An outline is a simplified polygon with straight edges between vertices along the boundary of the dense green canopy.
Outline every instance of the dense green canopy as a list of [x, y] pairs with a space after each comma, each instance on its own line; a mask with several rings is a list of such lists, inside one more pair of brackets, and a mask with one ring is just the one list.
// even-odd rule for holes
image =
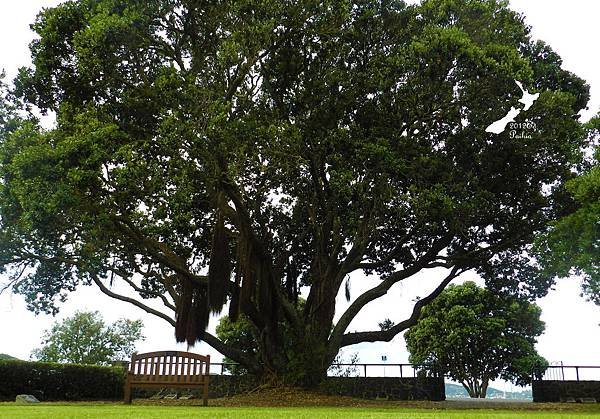
[[577, 274], [583, 277], [583, 291], [591, 300], [600, 305], [600, 146], [600, 114], [588, 121], [585, 125], [590, 143], [596, 146], [595, 155], [584, 164], [579, 176], [568, 182], [567, 187], [574, 199], [574, 211], [553, 224], [551, 231], [539, 239], [537, 248], [540, 261], [549, 274], [565, 277], [571, 274]]
[[540, 320], [541, 310], [537, 305], [517, 299], [498, 295], [471, 282], [467, 282], [461, 285], [451, 285], [423, 310], [417, 324], [404, 334], [412, 363], [434, 365], [437, 371], [462, 384], [472, 398], [485, 398], [489, 382], [499, 378], [521, 385], [530, 383], [533, 369], [541, 370], [548, 365], [547, 361], [536, 353], [535, 346], [537, 338], [544, 332], [545, 324]]
[[[31, 309], [50, 311], [79, 285], [95, 283], [103, 293], [133, 304], [174, 324], [177, 340], [203, 340], [256, 373], [284, 375], [311, 382], [324, 373], [341, 346], [392, 338], [415, 322], [419, 310], [460, 273], [475, 268], [495, 291], [542, 296], [550, 284], [526, 254], [535, 235], [565, 210], [563, 184], [580, 158], [585, 139], [575, 114], [588, 102], [588, 88], [582, 80], [561, 68], [561, 59], [544, 43], [532, 41], [521, 16], [508, 9], [506, 1], [430, 0], [412, 6], [400, 1], [321, 1], [75, 0], [41, 12], [33, 26], [40, 38], [32, 43], [33, 67], [20, 70], [15, 90], [24, 105], [57, 112], [57, 126], [45, 131], [30, 119], [2, 132], [0, 151], [0, 262], [12, 276], [12, 288], [26, 297]], [[412, 316], [388, 329], [347, 333], [348, 326], [362, 309], [404, 279], [436, 266], [448, 269], [435, 292], [418, 303]], [[244, 355], [204, 331], [211, 311], [219, 313], [228, 300], [232, 320], [241, 312], [254, 325], [260, 350], [257, 356]], [[524, 139], [484, 131], [519, 103], [521, 92], [514, 80], [540, 95], [531, 109], [521, 112], [516, 121], [536, 124]], [[353, 272], [379, 275], [380, 284], [354, 299], [333, 327], [336, 295]], [[129, 286], [138, 299], [111, 287], [117, 282]], [[301, 310], [295, 302], [304, 288], [307, 299]], [[162, 312], [149, 300], [154, 298], [165, 305]]]
[[137, 342], [144, 339], [142, 332], [143, 324], [141, 320], [120, 319], [111, 324], [106, 324], [100, 313], [96, 312], [77, 312], [72, 316], [59, 322], [55, 322], [50, 329], [45, 331], [42, 341], [42, 346], [32, 351], [32, 356], [39, 361], [82, 364], [107, 365], [114, 361], [128, 361], [135, 351]]

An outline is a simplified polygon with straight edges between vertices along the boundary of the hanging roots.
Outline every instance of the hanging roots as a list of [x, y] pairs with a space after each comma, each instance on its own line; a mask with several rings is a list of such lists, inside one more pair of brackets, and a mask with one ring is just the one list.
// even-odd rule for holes
[[209, 308], [212, 313], [220, 313], [227, 301], [228, 292], [231, 274], [231, 266], [229, 246], [229, 240], [225, 226], [223, 217], [219, 211], [217, 215], [217, 219], [213, 235], [213, 240], [210, 259], [208, 279]]

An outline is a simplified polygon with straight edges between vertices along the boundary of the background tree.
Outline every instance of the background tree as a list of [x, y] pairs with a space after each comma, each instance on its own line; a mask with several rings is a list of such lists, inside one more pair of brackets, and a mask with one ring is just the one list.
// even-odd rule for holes
[[[216, 335], [224, 344], [237, 349], [250, 356], [255, 356], [258, 350], [258, 346], [257, 341], [252, 331], [253, 325], [241, 315], [235, 322], [232, 322], [228, 316], [225, 316], [220, 319], [216, 329]], [[223, 368], [234, 375], [243, 375], [248, 373], [247, 369], [237, 364], [236, 361], [224, 356], [223, 363], [231, 363], [236, 365], [228, 365]]]
[[[585, 140], [575, 114], [588, 103], [588, 88], [582, 80], [561, 68], [561, 60], [546, 44], [533, 42], [522, 18], [501, 1], [429, 0], [415, 6], [396, 1], [225, 2], [77, 0], [41, 12], [32, 27], [40, 36], [31, 46], [33, 67], [22, 69], [15, 83], [17, 96], [28, 106], [57, 112], [57, 126], [46, 131], [27, 121], [0, 138], [0, 263], [9, 272], [11, 289], [24, 295], [33, 310], [52, 311], [79, 285], [95, 284], [100, 291], [160, 317], [174, 326], [176, 339], [192, 344], [201, 339], [255, 374], [310, 385], [321, 381], [340, 348], [362, 342], [389, 341], [417, 321], [420, 310], [461, 273], [474, 268], [495, 292], [542, 296], [551, 285], [527, 256], [533, 238], [564, 211], [562, 186], [580, 160]], [[392, 286], [426, 269], [445, 267], [436, 289], [419, 301], [408, 319], [395, 319], [391, 328], [349, 332], [348, 327], [366, 305], [384, 295]], [[210, 314], [221, 312], [227, 303], [232, 321], [243, 314], [257, 331], [258, 353], [248, 355], [205, 331]], [[540, 95], [532, 107], [518, 116], [517, 121], [537, 124], [525, 139], [485, 132], [486, 127], [519, 105], [521, 93], [514, 79]], [[351, 295], [349, 283], [364, 275], [377, 275], [380, 283], [360, 295]], [[343, 287], [352, 303], [333, 325], [336, 297]], [[300, 309], [295, 302], [304, 290], [307, 303]], [[116, 282], [138, 294], [117, 292]]]
[[105, 365], [116, 360], [128, 360], [135, 351], [135, 343], [144, 339], [142, 332], [143, 325], [141, 320], [120, 319], [109, 325], [105, 324], [100, 313], [96, 312], [77, 312], [71, 317], [66, 318], [61, 322], [55, 322], [51, 329], [45, 332], [42, 342], [42, 347], [34, 350], [31, 355], [40, 361], [85, 364], [98, 364]]
[[583, 276], [583, 291], [591, 300], [600, 305], [600, 131], [600, 113], [585, 125], [590, 144], [596, 146], [595, 155], [584, 164], [578, 176], [567, 183], [567, 189], [574, 200], [573, 205], [576, 210], [552, 224], [552, 229], [538, 240], [538, 254], [541, 263], [551, 276], [565, 277], [571, 274]]
[[533, 370], [547, 366], [547, 361], [535, 351], [536, 338], [544, 332], [545, 324], [540, 320], [541, 310], [537, 305], [525, 301], [498, 295], [471, 282], [467, 282], [462, 285], [451, 285], [431, 303], [423, 309], [418, 322], [405, 333], [405, 339], [410, 355], [409, 359], [411, 363], [432, 365], [435, 369], [462, 384], [472, 398], [485, 398], [489, 381], [499, 378], [521, 385], [529, 383]]

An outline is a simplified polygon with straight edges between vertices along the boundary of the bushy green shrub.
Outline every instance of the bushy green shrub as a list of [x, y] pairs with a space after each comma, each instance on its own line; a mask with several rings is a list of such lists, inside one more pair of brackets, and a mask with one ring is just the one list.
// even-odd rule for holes
[[14, 400], [17, 394], [32, 394], [43, 400], [113, 400], [122, 398], [125, 373], [123, 367], [106, 367], [83, 365], [20, 361], [6, 360], [8, 361], [0, 361], [0, 401]]

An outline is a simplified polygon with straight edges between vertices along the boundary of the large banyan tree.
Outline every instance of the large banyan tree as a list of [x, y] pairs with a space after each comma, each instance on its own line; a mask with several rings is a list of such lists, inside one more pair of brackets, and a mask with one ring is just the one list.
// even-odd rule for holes
[[[468, 270], [476, 270], [493, 290], [535, 297], [545, 294], [552, 280], [541, 276], [527, 252], [533, 239], [553, 219], [571, 210], [563, 186], [580, 160], [584, 138], [576, 113], [588, 103], [588, 88], [582, 80], [561, 68], [561, 60], [545, 43], [533, 41], [522, 18], [501, 1], [433, 0], [410, 6], [401, 1], [152, 0], [73, 0], [41, 12], [32, 27], [40, 37], [31, 44], [33, 66], [21, 70], [14, 84], [12, 106], [56, 112], [56, 125], [43, 130], [33, 117], [5, 115], [0, 148], [0, 262], [10, 276], [4, 284], [24, 295], [32, 309], [52, 312], [77, 286], [93, 284], [103, 293], [137, 306], [173, 324], [177, 341], [203, 341], [256, 374], [310, 384], [319, 381], [340, 348], [362, 342], [389, 341], [415, 322], [421, 309], [454, 278]], [[400, 282], [426, 269], [446, 267], [437, 289], [417, 302], [410, 317], [384, 330], [348, 332], [348, 326], [361, 310]], [[205, 330], [210, 314], [226, 309], [231, 320], [243, 315], [252, 326], [259, 349], [256, 356], [227, 345]], [[355, 297], [334, 324], [336, 297], [355, 271], [378, 276], [378, 285]], [[513, 108], [521, 111], [514, 124], [498, 135], [485, 129]], [[540, 96], [526, 111], [516, 80]], [[128, 285], [135, 294], [118, 292], [117, 283]], [[162, 312], [149, 302], [162, 302]]]

